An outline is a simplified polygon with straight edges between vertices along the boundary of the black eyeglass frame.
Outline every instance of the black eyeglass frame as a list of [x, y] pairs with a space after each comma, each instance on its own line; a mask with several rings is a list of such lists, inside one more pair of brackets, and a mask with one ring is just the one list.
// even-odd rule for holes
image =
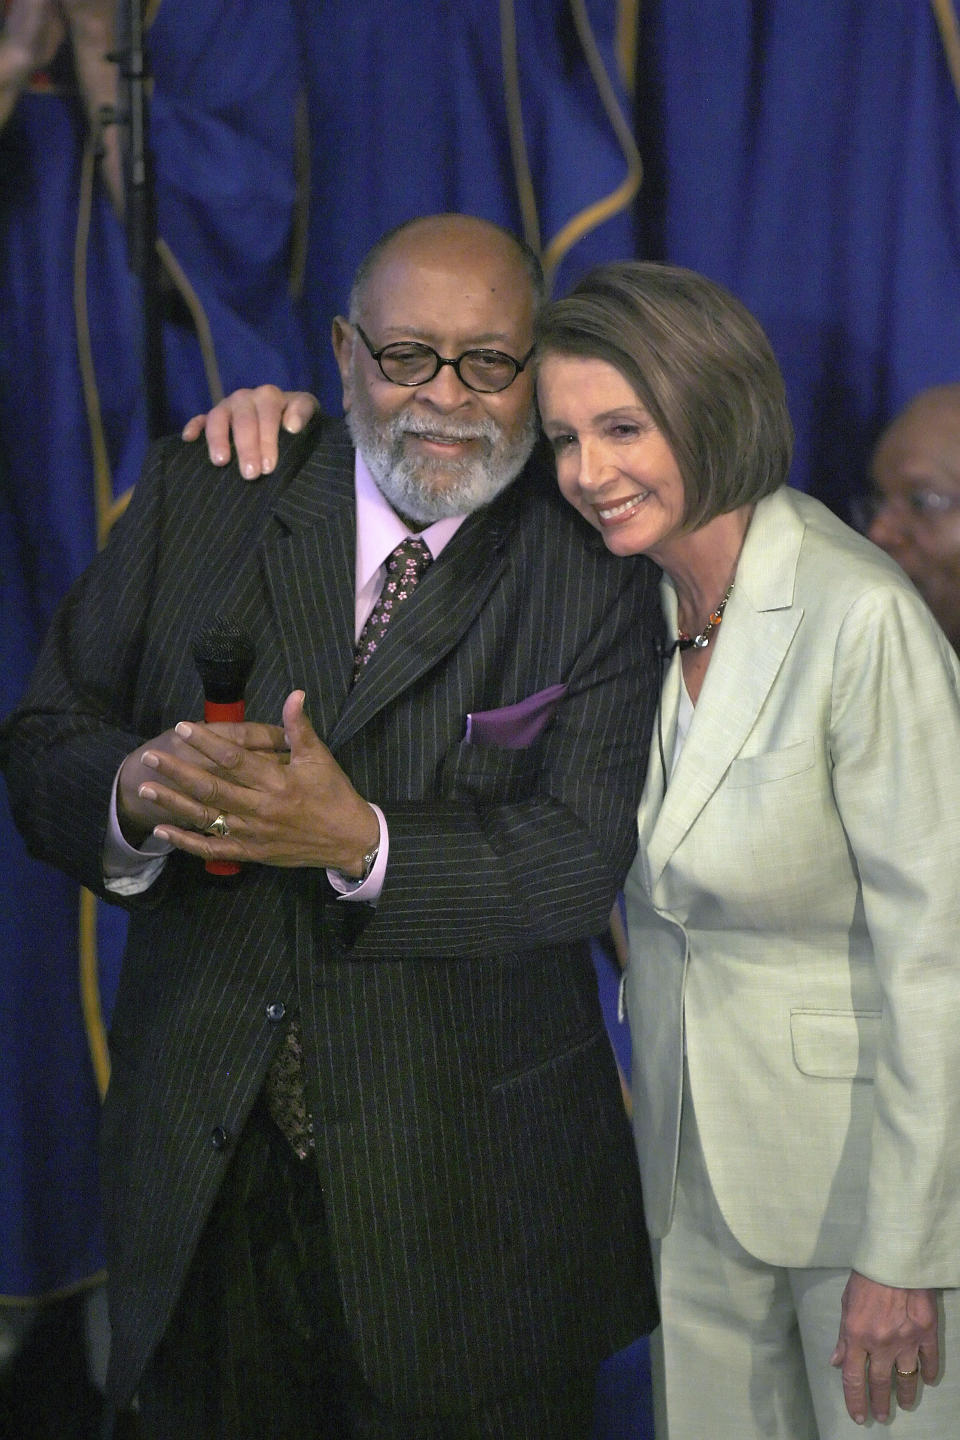
[[[394, 341], [376, 351], [360, 325], [354, 322], [354, 327], [384, 378], [390, 383], [406, 388], [413, 388], [431, 382], [444, 366], [450, 366], [464, 386], [475, 393], [486, 394], [499, 394], [511, 386], [530, 361], [536, 347], [532, 346], [521, 361], [504, 352], [486, 347], [472, 347], [455, 358], [443, 357], [431, 346], [419, 341]], [[381, 357], [395, 346], [415, 346], [427, 355], [432, 355], [436, 363], [432, 373], [414, 381], [398, 380], [388, 374], [384, 368]], [[487, 389], [471, 384], [461, 372], [460, 368], [464, 360], [471, 355], [492, 356], [507, 362], [514, 367], [514, 372], [503, 385]]]

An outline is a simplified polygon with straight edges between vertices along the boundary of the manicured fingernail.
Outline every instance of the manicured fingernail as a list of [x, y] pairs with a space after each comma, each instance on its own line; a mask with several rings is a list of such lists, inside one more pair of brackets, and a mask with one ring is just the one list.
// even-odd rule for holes
[[176, 734], [182, 738], [187, 739], [192, 738], [192, 727], [186, 722], [178, 722], [175, 728]]
[[250, 479], [255, 478], [258, 472], [256, 466], [251, 462], [246, 462], [242, 468], [242, 472], [245, 478]]
[[156, 769], [159, 768], [159, 759], [155, 752], [143, 752], [141, 757], [142, 763], [147, 767]]
[[229, 457], [228, 452], [218, 448], [210, 453], [213, 463], [220, 465], [225, 464]]
[[144, 784], [138, 788], [138, 797], [153, 801], [157, 800], [157, 792], [152, 786]]
[[295, 434], [300, 432], [303, 423], [299, 416], [293, 416], [288, 420], [284, 420], [284, 428], [290, 433]]
[[275, 462], [272, 458], [264, 457], [261, 462], [261, 470], [263, 474], [268, 474], [272, 472], [275, 467]]

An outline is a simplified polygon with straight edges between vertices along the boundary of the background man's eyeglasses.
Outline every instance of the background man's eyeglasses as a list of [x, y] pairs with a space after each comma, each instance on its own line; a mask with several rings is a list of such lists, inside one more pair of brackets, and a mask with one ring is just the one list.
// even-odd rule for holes
[[865, 532], [876, 518], [885, 511], [903, 520], [931, 524], [960, 508], [960, 494], [942, 492], [926, 487], [920, 487], [907, 493], [888, 496], [878, 489], [856, 498], [851, 507], [853, 522], [857, 528]]
[[533, 353], [533, 346], [521, 360], [495, 349], [477, 348], [465, 351], [457, 358], [442, 357], [431, 347], [420, 342], [408, 341], [393, 342], [377, 350], [359, 325], [354, 326], [385, 379], [397, 385], [412, 387], [431, 381], [443, 366], [451, 366], [462, 383], [471, 390], [482, 393], [496, 393], [509, 387], [528, 363]]

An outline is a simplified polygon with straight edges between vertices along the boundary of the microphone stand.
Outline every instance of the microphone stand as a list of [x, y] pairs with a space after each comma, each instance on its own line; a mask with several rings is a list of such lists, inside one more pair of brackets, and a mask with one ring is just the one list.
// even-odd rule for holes
[[141, 302], [140, 347], [142, 383], [146, 409], [148, 439], [156, 439], [167, 430], [162, 343], [162, 321], [153, 164], [148, 142], [149, 112], [146, 85], [149, 73], [145, 50], [141, 0], [127, 0], [126, 4], [118, 3], [117, 16], [119, 47], [113, 58], [118, 62], [123, 97], [118, 122], [123, 128], [127, 249], [130, 269], [139, 283]]

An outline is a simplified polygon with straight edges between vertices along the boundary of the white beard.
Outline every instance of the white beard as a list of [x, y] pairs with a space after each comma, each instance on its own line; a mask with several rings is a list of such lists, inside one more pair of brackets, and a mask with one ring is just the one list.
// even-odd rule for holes
[[[433, 419], [400, 411], [385, 423], [370, 408], [360, 385], [355, 393], [363, 397], [358, 404], [356, 398], [345, 418], [349, 433], [382, 494], [399, 515], [424, 526], [444, 518], [472, 513], [495, 499], [519, 474], [531, 452], [537, 436], [537, 418], [532, 406], [528, 422], [518, 437], [512, 441], [490, 416], [468, 423], [440, 417]], [[481, 442], [480, 455], [447, 459], [441, 456], [407, 455], [405, 436], [424, 435], [451, 440], [475, 440]]]

